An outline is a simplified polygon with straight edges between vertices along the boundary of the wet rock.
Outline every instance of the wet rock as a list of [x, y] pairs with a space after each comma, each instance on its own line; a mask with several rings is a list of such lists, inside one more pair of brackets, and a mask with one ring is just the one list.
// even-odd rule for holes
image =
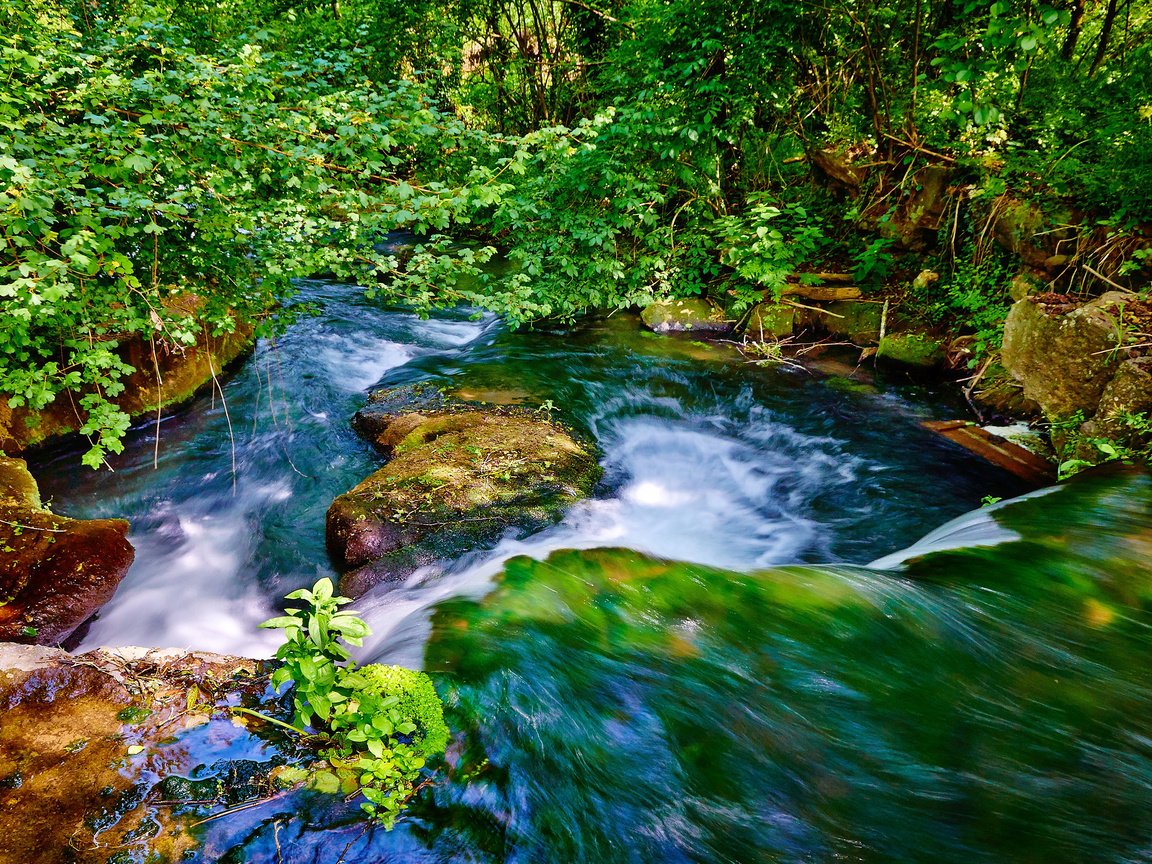
[[[523, 535], [557, 520], [567, 506], [590, 494], [601, 474], [591, 448], [541, 412], [512, 408], [481, 407], [407, 389], [381, 393], [354, 419], [355, 427], [389, 457], [388, 463], [349, 492], [337, 498], [328, 511], [326, 530], [329, 551], [344, 574], [341, 591], [356, 596], [379, 582], [401, 580], [422, 565], [493, 544], [508, 531]], [[411, 397], [410, 408], [398, 409]]]
[[755, 306], [749, 314], [745, 330], [746, 337], [760, 341], [785, 338], [792, 335], [796, 316], [796, 307], [782, 302], [764, 302]]
[[[185, 347], [160, 346], [154, 357], [151, 341], [137, 337], [123, 339], [118, 348], [121, 358], [137, 370], [124, 380], [124, 392], [113, 401], [130, 416], [154, 415], [158, 408], [177, 405], [187, 401], [219, 375], [254, 343], [252, 327], [237, 326], [234, 332], [217, 335], [202, 333], [194, 345]], [[78, 431], [88, 419], [77, 410], [78, 400], [61, 395], [43, 409], [10, 408], [5, 400], [0, 400], [0, 452], [15, 456], [36, 443]], [[186, 296], [171, 302], [185, 314], [194, 314], [204, 304], [200, 297]]]
[[169, 775], [153, 787], [151, 794], [158, 802], [211, 802], [217, 799], [221, 791], [217, 780], [213, 778], [194, 780], [177, 775]]
[[[197, 845], [188, 825], [153, 794], [160, 773], [187, 771], [191, 757], [179, 734], [190, 710], [189, 687], [214, 710], [241, 693], [263, 692], [267, 682], [259, 662], [208, 654], [135, 650], [99, 651], [75, 657], [60, 649], [0, 643], [0, 779], [0, 811], [5, 814], [0, 839], [0, 861], [72, 864], [77, 861], [104, 861], [106, 850], [121, 849], [127, 860], [178, 860]], [[219, 717], [217, 735], [247, 735], [226, 717]]]
[[128, 523], [123, 520], [73, 520], [54, 514], [42, 507], [36, 485], [23, 460], [0, 457], [0, 609], [0, 640], [55, 644], [60, 643], [110, 599], [134, 559], [134, 550], [127, 540]]
[[698, 297], [656, 302], [644, 308], [641, 312], [641, 317], [645, 325], [657, 332], [726, 332], [731, 329], [733, 322], [725, 316], [724, 312], [707, 301]]
[[1003, 366], [1022, 384], [1025, 397], [1036, 403], [1050, 419], [1063, 418], [1082, 410], [1087, 416], [1095, 413], [1105, 389], [1115, 373], [1120, 361], [1118, 349], [1123, 339], [1118, 316], [1122, 307], [1133, 296], [1122, 292], [1110, 292], [1087, 304], [1073, 308], [1046, 295], [1019, 300], [1010, 310], [1005, 323], [1002, 356]]
[[879, 359], [916, 367], [929, 368], [941, 365], [945, 359], [945, 347], [941, 341], [930, 336], [916, 333], [891, 333], [885, 335], [879, 342], [875, 356]]

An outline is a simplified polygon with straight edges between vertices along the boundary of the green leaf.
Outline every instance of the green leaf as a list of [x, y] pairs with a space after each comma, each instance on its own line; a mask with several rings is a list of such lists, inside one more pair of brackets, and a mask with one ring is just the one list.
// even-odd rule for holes
[[337, 775], [331, 771], [323, 770], [315, 772], [310, 779], [308, 785], [315, 790], [327, 794], [335, 794], [339, 792], [341, 787], [340, 781]]

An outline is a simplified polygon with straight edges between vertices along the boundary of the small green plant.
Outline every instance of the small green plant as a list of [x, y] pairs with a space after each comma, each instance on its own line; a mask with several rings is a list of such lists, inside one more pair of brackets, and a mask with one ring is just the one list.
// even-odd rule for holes
[[981, 500], [981, 507], [989, 507], [1003, 500], [1000, 496], [986, 495]]
[[853, 275], [856, 281], [862, 284], [871, 286], [881, 284], [892, 270], [895, 260], [890, 248], [895, 245], [895, 239], [883, 237], [878, 237], [869, 242], [853, 256]]
[[444, 753], [450, 733], [443, 719], [443, 707], [430, 679], [421, 672], [376, 663], [357, 668], [344, 644], [359, 647], [371, 630], [353, 611], [339, 609], [352, 601], [334, 595], [331, 581], [323, 577], [310, 590], [302, 589], [286, 595], [288, 600], [299, 601], [301, 608], [288, 608], [285, 615], [263, 622], [262, 627], [284, 630], [286, 639], [275, 655], [283, 663], [270, 679], [277, 690], [290, 682], [293, 686], [294, 726], [259, 715], [304, 735], [310, 725], [319, 733], [310, 738], [320, 743], [320, 756], [328, 763], [307, 777], [310, 787], [325, 792], [361, 793], [366, 800], [360, 807], [372, 818], [389, 830], [406, 806], [428, 758]]

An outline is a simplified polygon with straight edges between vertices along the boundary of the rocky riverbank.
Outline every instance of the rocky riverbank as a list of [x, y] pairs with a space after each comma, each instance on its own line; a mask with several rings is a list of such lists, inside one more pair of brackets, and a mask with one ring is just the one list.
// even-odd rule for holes
[[274, 789], [275, 766], [285, 761], [273, 748], [262, 759], [236, 758], [240, 752], [261, 753], [266, 745], [231, 717], [230, 706], [256, 703], [265, 692], [267, 680], [264, 662], [212, 654], [121, 648], [74, 656], [58, 649], [0, 643], [0, 804], [6, 817], [0, 837], [0, 861], [71, 864], [77, 861], [175, 861], [196, 848], [195, 823], [209, 809], [264, 796]]

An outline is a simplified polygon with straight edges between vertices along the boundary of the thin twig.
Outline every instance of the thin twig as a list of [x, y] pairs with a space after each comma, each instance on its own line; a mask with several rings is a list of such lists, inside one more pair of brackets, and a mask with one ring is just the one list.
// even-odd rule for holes
[[195, 827], [220, 818], [251, 809], [284, 797], [290, 790], [286, 790], [275, 795], [222, 811], [195, 822], [191, 823], [190, 827]]
[[1116, 282], [1100, 273], [1087, 264], [1080, 264], [1081, 268], [1099, 279], [1116, 288], [1122, 291], [1128, 292], [1129, 289], [1117, 283]]
[[781, 302], [794, 307], [818, 312], [818, 313], [841, 319], [847, 317], [841, 314], [835, 313], [820, 307], [811, 306], [787, 299], [783, 299]]
[[236, 444], [230, 415], [225, 396], [215, 371], [209, 339], [206, 332], [205, 353], [208, 360], [213, 383], [220, 396], [228, 427], [231, 447], [232, 467], [232, 478], [233, 492], [235, 495], [237, 488], [237, 475]]
[[33, 526], [16, 522], [0, 519], [0, 523], [17, 528], [44, 532], [53, 533], [68, 533], [68, 529], [57, 529]]

